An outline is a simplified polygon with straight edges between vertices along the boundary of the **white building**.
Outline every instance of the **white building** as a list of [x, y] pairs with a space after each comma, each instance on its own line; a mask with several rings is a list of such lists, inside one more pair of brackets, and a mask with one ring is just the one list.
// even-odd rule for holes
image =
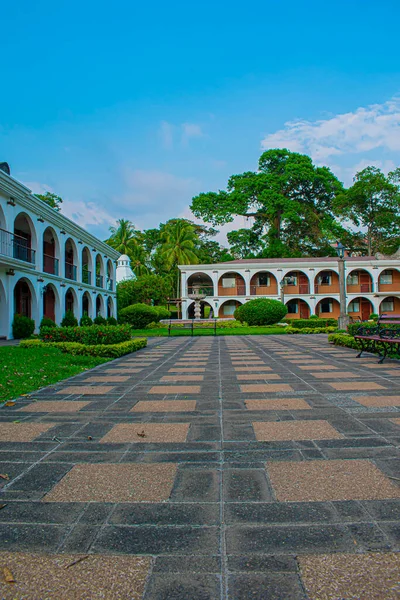
[[[195, 298], [201, 298], [201, 316], [207, 316], [211, 308], [214, 315], [223, 318], [232, 317], [236, 307], [256, 297], [268, 297], [283, 300], [288, 308], [287, 318], [307, 318], [314, 313], [324, 318], [338, 318], [340, 310], [339, 293], [338, 259], [333, 257], [320, 258], [264, 259], [238, 260], [210, 265], [181, 265], [182, 319], [194, 318]], [[347, 257], [345, 261], [347, 313], [354, 318], [364, 320], [372, 313], [400, 313], [400, 261], [397, 255], [388, 258], [366, 257]]]
[[116, 279], [117, 284], [123, 281], [127, 280], [136, 279], [136, 277], [131, 267], [131, 262], [128, 256], [124, 254], [120, 256], [117, 262]]
[[119, 253], [49, 206], [37, 197], [25, 186], [11, 177], [7, 163], [0, 164], [0, 337], [12, 339], [12, 322], [16, 312], [33, 318], [37, 329], [43, 316], [47, 316], [59, 324], [67, 310], [72, 310], [78, 319], [86, 313], [93, 318], [99, 314], [103, 316], [116, 316], [116, 263]]

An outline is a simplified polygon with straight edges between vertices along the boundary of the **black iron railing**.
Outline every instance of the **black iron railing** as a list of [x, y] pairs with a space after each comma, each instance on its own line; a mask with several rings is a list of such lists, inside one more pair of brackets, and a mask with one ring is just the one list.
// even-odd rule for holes
[[43, 256], [43, 271], [50, 274], [59, 275], [59, 260], [56, 258], [52, 256], [45, 254]]
[[65, 277], [68, 279], [76, 281], [77, 279], [77, 267], [71, 263], [65, 262]]
[[86, 284], [91, 285], [92, 279], [92, 274], [90, 270], [83, 268], [82, 271], [82, 282]]
[[23, 237], [0, 228], [0, 254], [26, 262], [33, 264], [35, 263], [35, 259], [36, 251], [31, 248], [27, 239]]

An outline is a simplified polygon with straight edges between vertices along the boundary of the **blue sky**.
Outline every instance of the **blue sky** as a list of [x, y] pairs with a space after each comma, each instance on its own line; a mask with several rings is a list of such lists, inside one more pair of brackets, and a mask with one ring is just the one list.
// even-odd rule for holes
[[318, 163], [328, 165], [348, 184], [356, 170], [373, 163], [387, 170], [400, 165], [400, 53], [398, 41], [399, 1], [337, 0], [333, 2], [265, 0], [261, 2], [161, 2], [143, 3], [117, 0], [112, 3], [87, 1], [21, 0], [2, 10], [0, 114], [0, 159], [9, 161], [14, 176], [36, 191], [52, 190], [64, 198], [63, 212], [102, 238], [116, 218], [129, 218], [140, 228], [156, 227], [171, 216], [191, 216], [188, 208], [192, 196], [202, 191], [223, 189], [230, 174], [255, 169], [262, 148], [285, 147], [311, 154]]

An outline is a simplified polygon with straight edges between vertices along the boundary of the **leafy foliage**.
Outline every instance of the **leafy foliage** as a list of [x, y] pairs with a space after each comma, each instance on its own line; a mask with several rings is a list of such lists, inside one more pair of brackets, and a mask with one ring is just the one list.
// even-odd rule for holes
[[77, 327], [78, 325], [78, 321], [74, 315], [73, 311], [70, 310], [66, 312], [64, 317], [61, 322], [61, 327]]
[[15, 314], [14, 319], [12, 325], [12, 330], [14, 339], [22, 339], [29, 338], [34, 332], [35, 328], [35, 324], [34, 320], [30, 318], [23, 315]]
[[121, 323], [127, 323], [135, 329], [142, 329], [151, 323], [155, 323], [159, 322], [160, 318], [156, 308], [145, 304], [138, 303], [122, 309], [119, 313], [119, 319]]
[[96, 325], [107, 325], [107, 320], [106, 318], [99, 314], [94, 318], [93, 323]]
[[139, 276], [136, 280], [127, 280], [118, 284], [117, 289], [117, 302], [119, 311], [124, 308], [133, 304], [140, 303], [149, 303], [152, 301], [156, 304], [164, 304], [173, 292], [171, 281], [169, 277], [153, 274]]
[[47, 327], [43, 327], [40, 332], [40, 338], [46, 342], [76, 342], [88, 345], [93, 345], [100, 344], [104, 345], [120, 343], [131, 339], [131, 331], [130, 327], [125, 325], [113, 326], [92, 325], [87, 327], [61, 327], [56, 329]]
[[40, 332], [44, 326], [45, 327], [56, 328], [57, 326], [55, 322], [51, 319], [47, 317], [44, 316], [41, 321], [40, 323], [39, 330], [40, 328]]
[[69, 354], [76, 356], [89, 356], [98, 357], [117, 358], [126, 354], [134, 352], [146, 346], [147, 344], [147, 339], [143, 338], [130, 339], [132, 340], [107, 345], [101, 344], [96, 345], [73, 342], [45, 342], [38, 340], [26, 340], [23, 345], [24, 348], [29, 348], [34, 349], [47, 347], [55, 348]]
[[291, 327], [298, 329], [307, 328], [321, 328], [333, 326], [333, 327], [337, 327], [337, 320], [332, 318], [323, 319], [316, 317], [318, 318], [302, 319], [287, 319], [287, 321]]
[[246, 323], [250, 326], [256, 326], [271, 325], [279, 322], [284, 318], [287, 313], [287, 308], [284, 304], [277, 300], [266, 298], [259, 298], [257, 299], [251, 300], [240, 306], [235, 310], [234, 317], [238, 320]]
[[36, 194], [36, 196], [58, 212], [62, 211], [61, 210], [61, 205], [63, 202], [62, 198], [54, 193], [47, 192], [44, 194]]
[[93, 325], [93, 320], [89, 317], [87, 313], [85, 313], [81, 318], [79, 322], [79, 325], [85, 327]]

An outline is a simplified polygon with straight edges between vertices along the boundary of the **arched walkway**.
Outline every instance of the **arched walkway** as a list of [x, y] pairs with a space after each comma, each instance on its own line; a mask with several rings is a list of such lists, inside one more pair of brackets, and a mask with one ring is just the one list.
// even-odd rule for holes
[[[213, 318], [214, 314], [214, 312], [213, 308], [211, 304], [205, 301], [201, 300], [200, 303], [200, 318], [202, 319]], [[188, 314], [187, 318], [190, 319], [194, 319], [195, 317], [195, 302], [193, 302], [189, 305], [188, 310]]]
[[96, 316], [98, 316], [100, 315], [104, 317], [104, 302], [103, 298], [99, 293], [96, 298]]
[[327, 297], [320, 300], [317, 304], [315, 310], [315, 314], [322, 318], [331, 318], [338, 319], [340, 314], [340, 303], [336, 299]]
[[51, 227], [47, 227], [43, 235], [43, 271], [50, 274], [59, 275], [59, 257], [60, 253], [58, 240], [55, 231]]
[[213, 282], [210, 276], [204, 273], [199, 272], [191, 274], [187, 281], [187, 294], [189, 297], [193, 294], [197, 294], [199, 293], [205, 296], [213, 296], [214, 294]]
[[234, 313], [237, 307], [243, 304], [239, 301], [235, 300], [229, 300], [227, 301], [226, 301], [220, 306], [218, 314], [219, 318], [234, 318]]
[[79, 314], [78, 313], [78, 303], [76, 294], [75, 290], [72, 289], [74, 288], [68, 288], [65, 294], [65, 298], [64, 305], [65, 312], [69, 311], [73, 312], [75, 317], [78, 318]]
[[301, 295], [310, 293], [310, 289], [308, 276], [302, 271], [289, 271], [284, 277], [284, 294], [291, 294]]
[[339, 293], [340, 290], [339, 285], [339, 278], [338, 273], [332, 270], [320, 270], [316, 275], [314, 280], [314, 284], [315, 294], [330, 294]]
[[92, 299], [90, 294], [87, 291], [83, 293], [82, 300], [82, 316], [87, 316], [91, 317], [92, 315]]
[[373, 292], [373, 283], [371, 275], [366, 270], [362, 269], [354, 269], [347, 274], [346, 286], [348, 294], [365, 293], [369, 293]]
[[95, 267], [96, 265], [96, 287], [103, 288], [104, 286], [104, 263], [102, 258], [100, 254], [98, 254], [97, 253]]
[[243, 296], [246, 294], [245, 283], [244, 279], [239, 273], [233, 272], [227, 272], [220, 277], [218, 284], [218, 296]]
[[288, 319], [308, 319], [310, 316], [310, 308], [308, 304], [304, 300], [297, 298], [287, 300], [286, 305], [287, 309], [288, 307], [288, 312], [285, 318]]
[[82, 282], [91, 286], [92, 282], [92, 260], [89, 248], [85, 246], [82, 251]]
[[389, 296], [382, 299], [380, 303], [379, 310], [379, 314], [389, 314], [391, 313], [396, 314], [400, 314], [400, 298], [392, 296]]
[[378, 288], [379, 292], [387, 292], [388, 294], [391, 292], [400, 292], [400, 270], [393, 268], [389, 269], [386, 269], [381, 272], [379, 276], [378, 283]]
[[77, 250], [76, 246], [74, 242], [71, 238], [68, 238], [65, 243], [65, 278], [75, 281], [77, 280]]
[[348, 314], [354, 319], [359, 319], [362, 321], [368, 320], [370, 315], [374, 312], [374, 308], [370, 300], [366, 298], [362, 297], [357, 297], [350, 301], [348, 305]]
[[260, 271], [253, 275], [250, 281], [250, 295], [262, 295], [260, 296], [276, 295], [278, 287], [276, 278], [271, 272], [267, 271]]
[[109, 291], [113, 291], [114, 288], [113, 271], [114, 273], [113, 264], [111, 260], [112, 259], [108, 259], [107, 264], [107, 282], [106, 289]]
[[51, 284], [47, 284], [44, 291], [43, 296], [43, 316], [49, 318], [55, 322], [56, 322], [56, 315], [57, 309], [58, 295], [53, 285]]
[[110, 317], [115, 317], [114, 310], [114, 306], [113, 299], [110, 297], [108, 297], [107, 304], [107, 318]]
[[36, 233], [32, 222], [29, 216], [24, 213], [19, 213], [14, 221], [13, 252], [13, 257], [28, 263], [35, 263], [36, 245]]
[[31, 285], [26, 278], [22, 278], [18, 280], [14, 287], [14, 314], [17, 314], [32, 318], [33, 306], [32, 307], [33, 299], [33, 295]]

